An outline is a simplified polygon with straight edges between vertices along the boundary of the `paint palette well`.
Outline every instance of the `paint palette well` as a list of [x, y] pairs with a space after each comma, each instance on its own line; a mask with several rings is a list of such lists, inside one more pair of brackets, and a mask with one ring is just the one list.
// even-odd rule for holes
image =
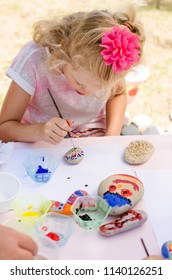
[[28, 222], [32, 224], [39, 218], [47, 213], [51, 205], [51, 201], [46, 198], [45, 196], [40, 193], [29, 194], [27, 193], [21, 195], [16, 198], [12, 205], [15, 214], [18, 219], [23, 222], [23, 221], [28, 223]]
[[65, 244], [72, 233], [73, 231], [73, 223], [72, 218], [68, 216], [55, 213], [47, 213], [47, 214], [36, 220], [34, 224], [35, 231], [38, 236], [46, 236], [53, 240], [56, 245], [61, 246]]
[[46, 153], [38, 154], [40, 153], [36, 153], [34, 154], [30, 154], [23, 163], [29, 177], [33, 179], [34, 181], [39, 182], [45, 182], [49, 181], [53, 174], [59, 163], [59, 161], [50, 154]]
[[71, 207], [71, 211], [72, 211], [78, 224], [85, 229], [98, 229], [110, 212], [111, 208], [106, 201], [102, 198], [98, 196], [84, 196], [76, 199], [76, 200]]

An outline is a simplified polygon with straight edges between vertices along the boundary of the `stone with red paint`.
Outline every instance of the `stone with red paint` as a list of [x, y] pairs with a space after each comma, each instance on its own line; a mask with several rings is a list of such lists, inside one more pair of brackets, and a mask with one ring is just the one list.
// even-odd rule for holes
[[105, 179], [99, 184], [98, 191], [98, 195], [105, 199], [112, 208], [110, 215], [119, 215], [129, 210], [140, 201], [144, 193], [144, 187], [142, 182], [136, 177], [126, 174], [115, 174], [110, 176]]
[[75, 148], [70, 149], [64, 156], [65, 161], [70, 164], [77, 164], [81, 161], [83, 160], [84, 156], [84, 152], [81, 148], [77, 147], [73, 147]]
[[112, 221], [102, 225], [99, 229], [100, 234], [108, 237], [109, 236], [117, 235], [117, 234], [133, 229], [142, 225], [147, 219], [147, 215], [145, 211], [141, 210], [132, 210], [132, 209], [128, 211], [119, 216], [114, 220], [112, 220]]

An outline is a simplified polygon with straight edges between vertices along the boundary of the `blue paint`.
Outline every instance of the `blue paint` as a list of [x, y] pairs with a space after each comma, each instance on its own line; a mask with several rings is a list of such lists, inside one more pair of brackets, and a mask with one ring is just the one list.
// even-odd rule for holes
[[132, 206], [132, 204], [130, 200], [131, 199], [128, 199], [124, 197], [117, 193], [112, 193], [107, 191], [107, 192], [103, 194], [103, 198], [107, 201], [110, 206], [113, 207], [117, 206], [119, 207], [123, 206], [127, 204], [131, 206]]
[[43, 163], [45, 159], [43, 155], [42, 159]]
[[73, 193], [79, 196], [83, 196], [86, 195], [81, 192], [83, 191], [78, 190]]
[[70, 160], [77, 160], [77, 158], [82, 157], [84, 157], [84, 153], [82, 150], [80, 153], [76, 151], [76, 153], [74, 150], [73, 154], [65, 155], [65, 157], [67, 161]]
[[37, 170], [36, 173], [36, 174], [45, 173], [51, 173], [49, 170], [44, 168], [40, 165], [39, 165]]

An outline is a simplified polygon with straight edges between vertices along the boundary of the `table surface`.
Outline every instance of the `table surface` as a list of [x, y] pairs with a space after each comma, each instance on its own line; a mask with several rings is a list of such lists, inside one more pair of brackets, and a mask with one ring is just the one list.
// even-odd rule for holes
[[[155, 149], [153, 157], [148, 161], [145, 163], [141, 165], [135, 165], [133, 166], [134, 170], [139, 169], [163, 169], [171, 169], [172, 163], [172, 135], [135, 135], [131, 136], [122, 136], [100, 137], [78, 138], [74, 139], [75, 145], [75, 146], [90, 145], [96, 145], [103, 144], [107, 145], [109, 144], [118, 143], [122, 144], [125, 149], [131, 141], [138, 140], [144, 140], [149, 141], [154, 145]], [[16, 149], [27, 148], [54, 147], [55, 146], [44, 142], [38, 142], [36, 143], [15, 143], [15, 147]], [[64, 139], [59, 145], [58, 143], [58, 147], [71, 147], [71, 143], [70, 143], [69, 139]]]
[[[75, 224], [75, 232], [70, 238], [66, 245], [60, 248], [60, 259], [138, 259], [146, 257], [143, 248], [138, 250], [138, 252], [133, 253], [129, 243], [136, 245], [138, 241], [138, 248], [140, 245], [140, 237], [144, 236], [144, 240], [146, 243], [150, 254], [158, 254], [160, 251], [156, 241], [150, 220], [148, 220], [143, 226], [131, 231], [118, 235], [115, 237], [105, 238], [101, 236], [96, 232], [84, 230]], [[129, 165], [130, 170], [136, 174], [137, 170], [148, 170], [155, 169], [153, 170], [171, 169], [172, 163], [172, 135], [137, 135], [135, 136], [104, 137], [78, 138], [74, 139], [75, 145], [80, 147], [87, 146], [103, 145], [120, 144], [125, 149], [131, 141], [138, 140], [146, 140], [151, 142], [155, 148], [154, 153], [150, 159], [145, 163], [141, 165]], [[44, 142], [30, 143], [14, 143], [15, 151], [23, 149], [47, 148], [64, 147], [67, 151], [71, 146], [69, 139], [65, 139], [63, 142], [56, 146]], [[1, 222], [10, 216], [10, 212], [4, 214], [0, 214], [0, 220]], [[139, 203], [139, 209], [145, 209], [144, 200]], [[0, 166], [0, 170], [3, 170], [2, 166]], [[118, 253], [114, 253], [116, 248]], [[125, 250], [125, 254], [123, 254], [123, 250]], [[135, 237], [137, 240], [133, 240]], [[137, 245], [135, 249], [136, 252]]]

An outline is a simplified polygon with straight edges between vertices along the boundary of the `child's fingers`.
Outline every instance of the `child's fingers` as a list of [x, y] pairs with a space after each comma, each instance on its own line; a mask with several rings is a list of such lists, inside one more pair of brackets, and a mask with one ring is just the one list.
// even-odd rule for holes
[[16, 255], [15, 253], [13, 256], [12, 255], [10, 259], [19, 260], [33, 260], [33, 259], [35, 255], [34, 255], [29, 251], [22, 248], [18, 248], [20, 249], [17, 249]]
[[70, 119], [68, 119], [66, 120], [69, 126], [70, 126], [71, 128], [74, 123], [74, 121]]
[[[58, 127], [56, 129], [55, 127], [55, 132], [56, 132], [62, 136], [64, 136], [67, 134], [62, 132], [66, 132], [70, 131], [70, 127], [68, 123], [65, 119], [59, 118], [52, 118], [50, 121], [50, 122], [52, 126], [55, 125]], [[59, 128], [60, 130], [57, 129]]]
[[19, 237], [18, 243], [21, 249], [28, 251], [28, 252], [34, 256], [37, 254], [38, 249], [37, 245], [33, 239], [28, 236], [24, 234], [20, 234]]
[[72, 120], [65, 120], [61, 118], [54, 117], [44, 124], [43, 129], [43, 140], [44, 140], [52, 144], [56, 144], [62, 141], [66, 135], [70, 130], [70, 125], [74, 124]]

